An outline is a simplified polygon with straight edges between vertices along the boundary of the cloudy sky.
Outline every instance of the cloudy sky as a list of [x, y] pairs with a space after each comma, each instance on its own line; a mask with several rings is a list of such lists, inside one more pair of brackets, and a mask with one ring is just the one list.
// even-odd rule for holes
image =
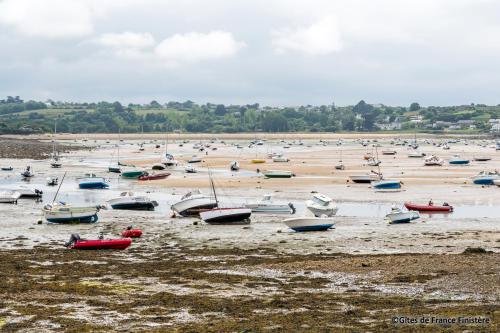
[[424, 105], [443, 105], [477, 103], [500, 104], [500, 1], [486, 0], [233, 0], [0, 0], [0, 96], [19, 95], [26, 99], [81, 101], [118, 100], [125, 103], [190, 99], [200, 103], [257, 103], [273, 105], [326, 104], [333, 102], [339, 105], [354, 104], [362, 98], [371, 103], [403, 105], [416, 101]]

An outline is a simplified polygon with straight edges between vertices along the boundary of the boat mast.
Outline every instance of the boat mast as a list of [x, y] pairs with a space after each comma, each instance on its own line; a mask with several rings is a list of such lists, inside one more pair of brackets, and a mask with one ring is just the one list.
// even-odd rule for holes
[[121, 164], [120, 163], [120, 151], [121, 135], [121, 131], [119, 127], [118, 145], [117, 150], [117, 165]]
[[66, 175], [66, 172], [65, 172], [60, 183], [58, 188], [56, 192], [52, 201], [52, 203], [54, 203], [56, 199], [60, 189], [63, 183], [64, 179]]
[[208, 168], [209, 178], [213, 194], [214, 194], [215, 202], [216, 200], [216, 204], [217, 208], [219, 206], [218, 203], [218, 199], [216, 193], [214, 184], [210, 168]]

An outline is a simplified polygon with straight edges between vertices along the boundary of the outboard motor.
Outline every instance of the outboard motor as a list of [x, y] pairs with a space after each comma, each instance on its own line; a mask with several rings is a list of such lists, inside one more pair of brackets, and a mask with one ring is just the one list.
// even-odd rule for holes
[[76, 234], [71, 234], [69, 241], [66, 244], [65, 242], [65, 247], [68, 247], [75, 243], [76, 241], [80, 240], [80, 238], [79, 234], [74, 233]]
[[288, 207], [289, 206], [291, 210], [291, 214], [295, 214], [296, 213], [296, 209], [294, 205], [292, 203], [288, 203]]
[[131, 225], [127, 227], [126, 230], [132, 230], [133, 228], [133, 226]]

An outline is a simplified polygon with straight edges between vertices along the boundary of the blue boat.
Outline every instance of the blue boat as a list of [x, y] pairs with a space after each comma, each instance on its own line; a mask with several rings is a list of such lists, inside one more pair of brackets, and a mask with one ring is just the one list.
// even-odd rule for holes
[[401, 182], [398, 180], [381, 180], [379, 181], [371, 182], [371, 184], [375, 190], [394, 190], [401, 189]]
[[104, 189], [109, 188], [109, 185], [106, 180], [102, 177], [98, 177], [94, 174], [88, 174], [83, 178], [79, 178], [79, 188], [82, 189]]
[[475, 177], [474, 176], [473, 182], [474, 184], [479, 185], [494, 185], [494, 181], [496, 180], [500, 180], [500, 176], [498, 173], [486, 172], [482, 172]]
[[460, 155], [455, 155], [449, 162], [450, 165], [466, 165], [470, 163], [470, 160], [466, 159], [463, 159], [458, 156]]

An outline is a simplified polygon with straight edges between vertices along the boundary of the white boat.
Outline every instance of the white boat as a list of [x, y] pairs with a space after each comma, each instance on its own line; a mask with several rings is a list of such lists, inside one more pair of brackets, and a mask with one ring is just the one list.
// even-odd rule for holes
[[198, 163], [202, 162], [202, 159], [200, 157], [194, 156], [192, 158], [188, 160], [188, 163]]
[[386, 215], [386, 218], [389, 219], [389, 223], [393, 224], [396, 223], [407, 223], [411, 221], [419, 218], [420, 216], [418, 211], [403, 211], [399, 208], [393, 207], [390, 213]]
[[214, 196], [203, 195], [199, 189], [189, 192], [182, 197], [180, 201], [171, 206], [173, 212], [182, 216], [195, 216], [199, 215], [200, 210], [211, 209], [218, 206]]
[[34, 176], [34, 174], [32, 170], [31, 166], [27, 166], [25, 170], [21, 173], [21, 176], [25, 178], [29, 178]]
[[200, 212], [200, 218], [205, 222], [211, 224], [246, 224], [251, 223], [249, 219], [251, 215], [252, 211], [250, 208], [241, 208], [215, 208], [208, 210]]
[[232, 161], [230, 165], [230, 170], [233, 171], [238, 171], [240, 168], [238, 161]]
[[334, 225], [334, 219], [330, 217], [300, 217], [296, 218], [290, 218], [283, 221], [287, 226], [295, 231], [299, 232], [312, 231], [320, 231], [327, 230]]
[[146, 210], [150, 211], [154, 210], [158, 203], [145, 196], [134, 196], [132, 192], [122, 192], [120, 197], [107, 201], [110, 206], [114, 209], [121, 210]]
[[370, 166], [379, 166], [381, 163], [381, 161], [376, 159], [372, 157], [368, 159], [368, 163], [366, 163]]
[[275, 156], [272, 158], [273, 162], [289, 162], [289, 159], [285, 157], [281, 156]]
[[[59, 153], [56, 149], [56, 142], [54, 137], [52, 141], [53, 143], [53, 149], [51, 162], [50, 164], [52, 168], [61, 168], [62, 164], [60, 161], [60, 158]], [[55, 122], [54, 127], [54, 136], [57, 132], [57, 122]]]
[[187, 173], [196, 173], [198, 172], [196, 168], [193, 165], [189, 164], [187, 166], [186, 164], [185, 171]]
[[409, 158], [421, 158], [425, 156], [425, 153], [417, 151], [413, 151], [415, 152], [410, 152], [408, 155]]
[[13, 203], [17, 204], [17, 200], [21, 197], [20, 193], [15, 191], [0, 191], [0, 203]]
[[16, 185], [18, 186], [14, 186], [6, 188], [2, 188], [1, 190], [11, 191], [18, 192], [20, 193], [20, 197], [31, 198], [38, 198], [42, 197], [43, 193], [43, 191], [35, 188], [29, 187], [25, 185]]
[[330, 217], [335, 215], [338, 211], [338, 207], [333, 204], [332, 199], [325, 195], [317, 193], [313, 195], [313, 200], [306, 200], [306, 207], [313, 213], [315, 217], [319, 217], [323, 216]]
[[280, 204], [274, 203], [271, 194], [266, 194], [261, 201], [251, 204], [246, 204], [245, 207], [251, 209], [255, 213], [273, 213], [294, 214], [296, 210], [292, 203], [284, 204]]
[[166, 168], [165, 164], [161, 163], [157, 163], [153, 164], [151, 169], [154, 170], [164, 170]]
[[58, 185], [58, 178], [56, 177], [47, 177], [46, 182], [47, 185], [50, 186], [54, 186]]
[[429, 157], [425, 158], [424, 163], [425, 166], [441, 166], [444, 164], [444, 160], [434, 155], [430, 155]]
[[493, 184], [499, 187], [500, 187], [500, 179], [495, 179], [497, 180], [493, 180]]
[[57, 203], [53, 202], [55, 203], [45, 205], [42, 210], [45, 218], [48, 222], [59, 223], [92, 223], [97, 222], [98, 218], [97, 214], [100, 208], [96, 206], [84, 207], [75, 207], [71, 205], [64, 203]]

